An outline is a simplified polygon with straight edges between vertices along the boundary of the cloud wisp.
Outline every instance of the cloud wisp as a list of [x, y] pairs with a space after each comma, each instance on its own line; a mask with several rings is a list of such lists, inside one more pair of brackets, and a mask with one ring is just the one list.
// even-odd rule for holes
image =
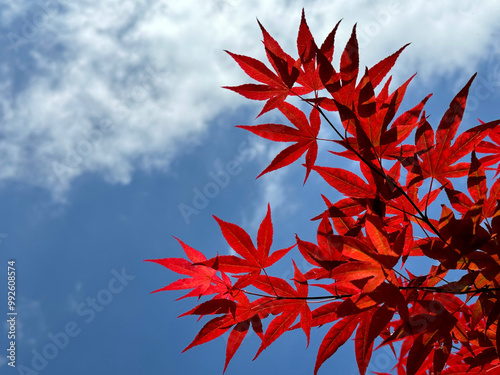
[[[0, 153], [3, 163], [0, 173], [0, 181], [19, 181], [47, 189], [57, 198], [63, 200], [72, 182], [84, 173], [96, 173], [111, 183], [129, 183], [135, 170], [167, 170], [172, 161], [206, 134], [211, 122], [224, 111], [233, 110], [244, 102], [219, 86], [242, 83], [243, 75], [224, 53], [223, 49], [262, 58], [259, 30], [255, 21], [256, 16], [286, 49], [293, 50], [302, 3], [295, 1], [266, 2], [262, 0], [247, 2], [232, 0], [215, 2], [121, 1], [81, 1], [51, 0], [40, 4], [24, 1], [6, 3], [0, 18], [3, 34], [0, 42], [7, 53], [0, 65]], [[499, 54], [491, 47], [500, 30], [495, 18], [500, 8], [499, 4], [489, 0], [477, 7], [461, 1], [418, 2], [407, 5], [389, 1], [378, 3], [360, 1], [347, 4], [306, 3], [306, 10], [313, 33], [324, 36], [338, 19], [345, 18], [338, 37], [339, 44], [345, 43], [353, 23], [358, 22], [360, 41], [365, 45], [362, 58], [372, 64], [409, 41], [414, 43], [402, 58], [402, 75], [418, 70], [425, 81], [435, 74], [452, 73], [462, 69], [472, 69], [488, 53]]]

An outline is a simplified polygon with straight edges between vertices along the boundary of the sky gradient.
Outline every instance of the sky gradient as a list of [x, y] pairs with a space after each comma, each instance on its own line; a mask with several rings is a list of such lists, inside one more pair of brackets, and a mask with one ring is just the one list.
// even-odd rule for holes
[[[255, 180], [280, 149], [233, 126], [284, 121], [274, 112], [255, 120], [263, 103], [252, 103], [221, 87], [251, 82], [223, 50], [265, 59], [256, 17], [285, 50], [296, 56], [296, 38], [302, 7], [316, 41], [322, 41], [338, 20], [343, 19], [336, 38], [337, 58], [357, 22], [361, 64], [370, 66], [411, 41], [393, 70], [393, 89], [417, 72], [400, 110], [411, 108], [430, 92], [434, 93], [425, 109], [435, 127], [451, 100], [475, 71], [479, 73], [471, 89], [462, 130], [478, 124], [477, 118], [488, 121], [499, 118], [500, 80], [500, 3], [493, 1], [415, 1], [403, 4], [396, 1], [271, 1], [258, 0], [184, 1], [152, 0], [118, 1], [8, 0], [0, 4], [0, 158], [0, 206], [4, 213], [0, 220], [0, 310], [5, 312], [4, 324], [0, 325], [0, 350], [7, 353], [7, 261], [15, 258], [17, 274], [17, 368], [9, 368], [4, 353], [0, 358], [1, 374], [123, 374], [127, 375], [222, 374], [227, 336], [180, 354], [204, 324], [193, 317], [176, 317], [195, 306], [195, 300], [175, 301], [182, 293], [149, 293], [177, 279], [176, 273], [142, 260], [184, 256], [173, 235], [209, 256], [230, 252], [212, 215], [244, 227], [253, 238], [270, 202], [275, 230], [273, 250], [293, 245], [295, 233], [312, 242], [316, 225], [308, 220], [323, 210], [321, 192], [336, 200], [337, 194], [313, 174], [303, 187], [304, 169], [298, 164]], [[228, 367], [227, 374], [311, 374], [323, 331], [312, 332], [309, 349], [302, 332], [293, 332], [278, 340], [252, 362], [259, 345], [258, 338], [250, 333]], [[321, 367], [320, 374], [357, 374], [353, 345], [351, 340]], [[390, 372], [395, 360], [384, 350], [373, 355], [370, 371]], [[334, 159], [322, 154], [317, 163], [325, 166]], [[286, 264], [275, 270], [277, 276], [290, 274]]]

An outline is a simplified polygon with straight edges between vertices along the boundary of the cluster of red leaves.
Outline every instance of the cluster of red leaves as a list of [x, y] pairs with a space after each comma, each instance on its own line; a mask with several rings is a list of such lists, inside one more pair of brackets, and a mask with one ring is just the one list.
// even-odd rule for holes
[[[183, 315], [215, 316], [206, 323], [186, 350], [214, 339], [229, 331], [225, 369], [250, 328], [262, 339], [256, 357], [286, 331], [301, 328], [309, 341], [312, 327], [324, 326], [328, 329], [319, 348], [314, 373], [355, 333], [355, 352], [360, 374], [366, 373], [376, 338], [383, 345], [390, 345], [397, 357], [397, 374], [449, 374], [500, 373], [500, 300], [500, 244], [500, 180], [496, 180], [488, 187], [485, 169], [493, 169], [500, 160], [500, 120], [482, 123], [456, 136], [474, 76], [454, 98], [435, 130], [428, 121], [423, 109], [429, 95], [408, 111], [396, 116], [410, 79], [394, 91], [389, 90], [390, 78], [376, 91], [406, 46], [360, 74], [358, 48], [355, 28], [341, 56], [338, 72], [332, 65], [336, 26], [319, 48], [302, 15], [297, 41], [298, 59], [289, 56], [261, 25], [267, 57], [273, 70], [252, 57], [228, 53], [249, 76], [259, 82], [228, 88], [250, 99], [266, 101], [261, 114], [277, 108], [291, 124], [267, 124], [241, 127], [272, 141], [293, 143], [277, 155], [261, 175], [288, 165], [305, 155], [306, 180], [313, 170], [345, 198], [333, 203], [323, 196], [327, 208], [315, 218], [319, 222], [316, 244], [296, 237], [296, 245], [271, 252], [273, 234], [270, 207], [258, 230], [256, 247], [248, 234], [237, 225], [216, 218], [225, 239], [237, 255], [221, 255], [208, 260], [200, 253], [179, 240], [189, 260], [173, 258], [151, 260], [187, 277], [158, 290], [191, 290], [186, 296], [212, 296]], [[322, 123], [337, 134], [334, 142], [345, 150], [331, 153], [359, 163], [360, 175], [341, 168], [316, 165], [318, 134]], [[266, 269], [281, 259], [294, 246], [311, 266], [305, 274], [294, 265], [293, 284], [268, 274]], [[438, 262], [426, 275], [416, 276], [407, 270], [400, 272], [409, 257], [427, 257]], [[443, 204], [439, 220], [428, 217], [428, 207], [441, 194], [450, 204]], [[290, 97], [299, 98], [309, 105], [310, 114], [285, 101]], [[446, 282], [448, 270], [463, 270], [459, 281]], [[467, 192], [454, 187], [452, 179], [466, 177]], [[340, 123], [336, 128], [325, 112], [338, 112]], [[310, 286], [327, 290], [326, 297], [308, 292]], [[325, 302], [314, 309], [307, 303], [312, 300]], [[262, 322], [265, 318], [270, 320], [264, 330]], [[396, 341], [400, 348], [399, 354], [394, 350]], [[486, 154], [479, 159], [475, 153]], [[425, 192], [419, 191], [426, 182]]]

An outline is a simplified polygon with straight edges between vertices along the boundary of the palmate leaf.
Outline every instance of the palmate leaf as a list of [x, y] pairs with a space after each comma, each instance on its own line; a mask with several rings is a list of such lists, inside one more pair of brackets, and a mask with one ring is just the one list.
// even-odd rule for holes
[[258, 357], [262, 351], [290, 328], [300, 314], [300, 325], [306, 335], [308, 345], [309, 345], [312, 316], [311, 311], [307, 303], [308, 289], [307, 280], [294, 263], [294, 267], [295, 271], [293, 279], [296, 287], [296, 290], [283, 280], [278, 278], [261, 276], [255, 280], [253, 285], [258, 288], [271, 295], [275, 294], [278, 298], [272, 301], [269, 301], [266, 307], [274, 315], [279, 315], [271, 321], [265, 332], [261, 345], [254, 358]]
[[222, 234], [230, 246], [240, 257], [229, 255], [220, 255], [200, 263], [214, 270], [218, 270], [223, 272], [237, 274], [247, 274], [240, 277], [233, 287], [234, 289], [242, 288], [252, 283], [260, 274], [263, 269], [272, 265], [280, 259], [289, 251], [294, 247], [294, 245], [287, 248], [278, 250], [270, 254], [270, 248], [272, 244], [273, 231], [270, 206], [268, 203], [267, 213], [259, 228], [257, 239], [257, 248], [256, 248], [247, 232], [237, 225], [222, 220], [214, 216], [220, 227]]
[[462, 119], [464, 112], [469, 89], [476, 75], [475, 73], [471, 78], [455, 97], [440, 122], [435, 134], [430, 124], [426, 121], [422, 122], [419, 126], [415, 135], [415, 142], [417, 147], [416, 154], [420, 158], [419, 169], [423, 178], [427, 178], [431, 177], [450, 188], [454, 188], [449, 178], [455, 178], [467, 175], [469, 168], [469, 163], [465, 162], [454, 164], [467, 154], [471, 153], [474, 148], [488, 133], [488, 131], [498, 125], [500, 121], [495, 121], [484, 123], [466, 131], [459, 135], [453, 144], [452, 143]]
[[[356, 84], [359, 73], [359, 49], [356, 34], [356, 27], [354, 25], [351, 36], [341, 56], [340, 71], [337, 73], [331, 63], [332, 61], [331, 56], [324, 53], [323, 49], [319, 50], [317, 55], [319, 76], [324, 86], [336, 101], [350, 108], [357, 108], [359, 103], [360, 94], [364, 87], [363, 79], [357, 86]], [[373, 90], [382, 82], [394, 65], [400, 55], [408, 45], [407, 44], [391, 55], [382, 60], [366, 71], [365, 77], [370, 83]], [[389, 81], [381, 92], [380, 99], [387, 99], [386, 94], [388, 85]], [[324, 108], [331, 110], [336, 110], [336, 107], [331, 105]]]
[[223, 293], [227, 291], [228, 285], [216, 275], [216, 271], [207, 267], [200, 265], [194, 265], [206, 261], [206, 257], [200, 252], [189, 246], [180, 240], [176, 238], [184, 250], [190, 261], [180, 258], [168, 258], [148, 260], [145, 261], [157, 263], [177, 273], [190, 276], [190, 278], [180, 279], [160, 289], [153, 291], [152, 293], [169, 290], [193, 289], [189, 293], [178, 299], [194, 296], [199, 297], [210, 294], [219, 293]]
[[[297, 40], [297, 46], [298, 54], [302, 64], [302, 67], [297, 83], [310, 92], [314, 91], [316, 93], [320, 91], [324, 88], [322, 80], [320, 76], [320, 68], [319, 59], [323, 59], [326, 61], [331, 63], [333, 58], [335, 37], [340, 21], [335, 26], [325, 39], [320, 49], [316, 44], [307, 24], [304, 11], [303, 12]], [[317, 98], [321, 101], [323, 99]]]
[[[250, 77], [262, 83], [260, 84], [245, 84], [237, 86], [224, 86], [224, 88], [232, 90], [249, 99], [258, 100], [268, 100], [259, 115], [258, 117], [267, 112], [280, 106], [286, 99], [290, 95], [303, 95], [309, 93], [311, 89], [303, 86], [293, 87], [300, 75], [301, 59], [294, 60], [292, 57], [284, 52], [276, 41], [270, 35], [260, 22], [258, 22], [264, 37], [264, 45], [268, 59], [275, 72], [274, 74], [265, 64], [251, 57], [236, 54], [226, 51]], [[307, 43], [304, 39], [304, 31], [301, 31], [299, 38], [306, 48]]]
[[306, 172], [304, 183], [305, 183], [316, 161], [318, 148], [317, 143], [317, 138], [320, 128], [320, 115], [317, 109], [313, 107], [308, 120], [303, 112], [296, 107], [285, 102], [279, 105], [279, 109], [295, 127], [295, 128], [279, 124], [267, 124], [252, 126], [247, 126], [239, 125], [238, 127], [249, 131], [261, 137], [278, 142], [295, 142], [295, 144], [289, 146], [280, 152], [266, 168], [261, 172], [257, 178], [271, 171], [279, 169], [294, 162], [306, 152], [307, 152], [305, 160]]

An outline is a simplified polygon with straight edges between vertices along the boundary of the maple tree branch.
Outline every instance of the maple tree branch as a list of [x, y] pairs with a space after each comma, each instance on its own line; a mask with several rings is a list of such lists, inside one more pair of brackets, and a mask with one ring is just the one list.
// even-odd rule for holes
[[392, 202], [388, 202], [387, 205], [389, 207], [393, 209], [401, 212], [414, 218], [418, 221], [423, 219], [417, 214], [415, 214], [408, 212], [403, 208], [398, 207], [392, 204], [390, 203]]
[[[266, 294], [250, 292], [250, 291], [243, 289], [237, 289], [240, 291], [249, 295], [266, 298], [273, 300], [285, 300], [320, 301], [322, 302], [354, 297], [356, 294], [343, 294], [324, 296], [297, 297], [295, 296], [274, 296]], [[476, 289], [470, 289], [459, 291], [446, 290], [439, 286], [399, 286], [398, 290], [420, 290], [426, 292], [460, 295], [467, 294], [479, 294], [492, 291], [500, 291], [500, 288], [488, 288], [488, 287]]]
[[489, 291], [500, 291], [500, 288], [491, 288], [487, 287], [476, 289], [472, 289], [471, 290], [469, 286], [466, 290], [460, 291], [456, 291], [441, 289], [444, 287], [436, 287], [424, 286], [426, 287], [418, 286], [413, 287], [411, 286], [398, 286], [399, 290], [419, 290], [432, 292], [437, 293], [452, 294], [456, 295], [471, 294], [478, 294]]
[[422, 220], [419, 216], [417, 221], [416, 219], [416, 221], [420, 228], [424, 233], [426, 237], [430, 239], [431, 238], [430, 236], [422, 225], [419, 220]]
[[[333, 129], [339, 137], [343, 140], [345, 140], [345, 136], [341, 134], [338, 130], [333, 124], [326, 116], [320, 107], [312, 104], [306, 101], [306, 102], [314, 108], [318, 108], [317, 109], [322, 116]], [[303, 100], [304, 100], [300, 95], [299, 97]]]
[[[381, 170], [377, 168], [371, 163], [367, 160], [356, 150], [347, 143], [347, 147], [364, 163], [372, 170], [380, 176], [389, 182], [393, 184], [398, 191], [404, 196], [415, 209], [420, 217], [443, 242], [447, 243], [447, 241], [443, 238], [439, 232], [430, 221], [427, 215], [427, 204], [426, 207], [426, 213], [424, 214], [397, 182], [387, 176], [384, 172], [381, 164], [381, 160], [378, 161], [381, 167]], [[312, 107], [317, 109], [320, 114], [326, 121], [341, 139], [341, 140], [345, 140], [346, 136], [342, 135], [334, 125], [329, 119], [321, 108], [316, 104], [311, 103], [300, 95], [290, 90], [293, 94], [308, 104]]]
[[[500, 157], [500, 120], [485, 123], [459, 135], [452, 144], [464, 113], [468, 92], [476, 73], [455, 97], [434, 132], [423, 109], [430, 95], [395, 119], [411, 78], [389, 94], [390, 75], [377, 96], [375, 89], [384, 80], [406, 45], [365, 71], [359, 83], [359, 52], [355, 26], [340, 59], [339, 71], [333, 68], [334, 41], [338, 23], [319, 48], [311, 35], [303, 9], [297, 42], [299, 60], [285, 53], [259, 22], [267, 57], [274, 72], [263, 62], [251, 57], [227, 52], [249, 76], [260, 83], [224, 87], [253, 100], [268, 100], [258, 116], [277, 108], [294, 127], [282, 124], [237, 125], [261, 137], [277, 142], [294, 142], [280, 152], [259, 176], [290, 164], [305, 154], [306, 180], [313, 169], [336, 190], [349, 198], [333, 204], [323, 196], [333, 220], [324, 215], [317, 231], [317, 244], [297, 239], [295, 245], [270, 254], [273, 236], [270, 207], [257, 232], [257, 248], [243, 227], [216, 218], [226, 242], [243, 258], [228, 256], [206, 260], [198, 251], [179, 241], [189, 259], [169, 258], [151, 260], [177, 273], [190, 276], [157, 290], [192, 289], [185, 297], [215, 296], [182, 315], [226, 314], [208, 321], [185, 350], [218, 337], [234, 325], [227, 341], [225, 369], [251, 326], [262, 341], [255, 358], [278, 337], [299, 325], [292, 325], [300, 314], [300, 324], [308, 339], [311, 327], [338, 320], [326, 334], [319, 348], [314, 373], [356, 331], [355, 343], [356, 359], [360, 374], [366, 374], [375, 338], [383, 338], [383, 345], [404, 339], [398, 362], [398, 367], [411, 374], [459, 370], [462, 365], [491, 372], [498, 367], [498, 344], [491, 338], [500, 322], [500, 285], [489, 277], [500, 263], [496, 253], [500, 232], [498, 225], [500, 186], [495, 183], [489, 190], [485, 170]], [[269, 267], [296, 245], [305, 261], [320, 266], [305, 277], [295, 265], [294, 281], [268, 275], [263, 263]], [[434, 201], [449, 182], [447, 178], [466, 176], [466, 163], [453, 164], [471, 152], [467, 186], [474, 203], [462, 191], [446, 192], [452, 207], [435, 220]], [[352, 173], [347, 167], [331, 168], [316, 165], [319, 141], [339, 143], [341, 150], [332, 144], [330, 152], [354, 161], [363, 174]], [[432, 266], [426, 276], [402, 275], [407, 258], [420, 255], [440, 260], [439, 268]], [[448, 282], [444, 277], [451, 268], [468, 271], [459, 281]], [[288, 96], [304, 101], [313, 107], [309, 114], [286, 100]], [[415, 142], [402, 143], [415, 129]], [[427, 195], [420, 199], [426, 188], [421, 184], [430, 178]], [[262, 320], [274, 315], [264, 332]], [[318, 138], [321, 128], [333, 139]], [[447, 251], [456, 240], [460, 251]], [[256, 259], [265, 276], [255, 273]], [[485, 159], [474, 156], [476, 152], [489, 154]], [[318, 96], [327, 90], [333, 99]], [[484, 332], [476, 326], [486, 319]], [[488, 135], [493, 142], [480, 143]], [[433, 190], [434, 179], [442, 185]], [[328, 315], [324, 321], [310, 320]], [[474, 250], [484, 251], [479, 259]], [[342, 288], [346, 281], [354, 288]], [[327, 122], [336, 135], [329, 133]], [[463, 215], [455, 219], [455, 210]], [[324, 304], [313, 310], [312, 304]], [[479, 301], [469, 306], [471, 298]], [[446, 234], [443, 225], [450, 224]], [[234, 284], [229, 277], [239, 279]]]
[[[447, 242], [442, 236], [439, 231], [432, 223], [429, 219], [427, 215], [423, 213], [415, 203], [398, 183], [388, 176], [386, 174], [383, 170], [381, 170], [375, 166], [370, 162], [363, 157], [360, 153], [351, 146], [347, 144], [348, 149], [354, 153], [359, 159], [373, 171], [386, 180], [395, 186], [395, 187], [407, 200], [413, 207], [417, 212], [421, 220], [427, 224], [431, 229], [443, 242], [447, 244]], [[316, 108], [321, 115], [339, 136], [342, 140], [346, 139], [336, 128], [333, 124], [328, 118], [320, 107], [312, 104], [307, 101], [299, 95], [296, 95], [301, 99], [305, 101], [310, 105]]]
[[[500, 291], [500, 288], [492, 288], [486, 287], [477, 289], [469, 289], [462, 291], [458, 291], [446, 290], [441, 286], [436, 287], [424, 286], [399, 286], [398, 289], [401, 290], [417, 290], [435, 293], [451, 294], [455, 295], [474, 294], [478, 294], [489, 291]], [[289, 296], [275, 296], [252, 292], [242, 289], [237, 289], [247, 294], [259, 297], [268, 298], [274, 300], [305, 300], [309, 301], [326, 300], [336, 300], [345, 298], [349, 298], [355, 296], [355, 294], [330, 295], [326, 296], [311, 296], [307, 297]]]
[[408, 282], [410, 281], [409, 278], [404, 275], [398, 271], [393, 269], [394, 272], [403, 278]]
[[292, 296], [279, 296], [277, 295], [275, 296], [252, 292], [242, 289], [238, 289], [241, 291], [249, 295], [251, 295], [266, 298], [277, 300], [282, 300], [286, 299], [293, 300], [315, 300], [336, 299], [349, 298], [353, 296], [352, 294], [341, 295], [317, 296], [304, 297]]

